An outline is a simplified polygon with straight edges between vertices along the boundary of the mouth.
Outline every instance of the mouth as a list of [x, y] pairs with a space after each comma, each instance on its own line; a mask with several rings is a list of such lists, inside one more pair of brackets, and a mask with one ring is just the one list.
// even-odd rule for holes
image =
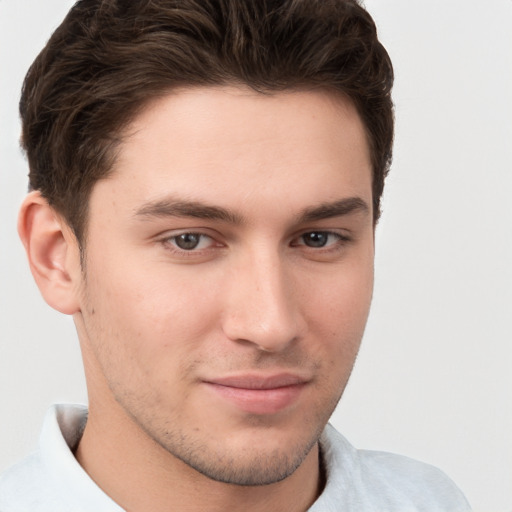
[[301, 396], [309, 381], [301, 376], [288, 373], [280, 373], [282, 374], [265, 375], [249, 374], [230, 376], [203, 381], [209, 390], [224, 402], [245, 413], [261, 415], [275, 414], [292, 406]]

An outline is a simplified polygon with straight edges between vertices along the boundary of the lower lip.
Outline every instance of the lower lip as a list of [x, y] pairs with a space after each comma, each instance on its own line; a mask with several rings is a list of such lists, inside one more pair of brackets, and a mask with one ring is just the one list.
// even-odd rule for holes
[[263, 415], [268, 414], [275, 414], [289, 407], [298, 400], [299, 396], [305, 387], [305, 384], [301, 384], [269, 389], [252, 389], [238, 388], [210, 383], [206, 383], [209, 388], [222, 398], [234, 405], [239, 409], [246, 413]]

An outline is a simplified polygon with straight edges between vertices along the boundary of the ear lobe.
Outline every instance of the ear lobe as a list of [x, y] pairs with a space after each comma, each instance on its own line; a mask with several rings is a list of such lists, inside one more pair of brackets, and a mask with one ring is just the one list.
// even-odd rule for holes
[[80, 310], [78, 296], [79, 287], [81, 279], [80, 259], [78, 244], [71, 230], [65, 222], [36, 190], [28, 194], [21, 207], [18, 219], [18, 232], [27, 253], [31, 272], [44, 299], [53, 308], [63, 313], [72, 315]]

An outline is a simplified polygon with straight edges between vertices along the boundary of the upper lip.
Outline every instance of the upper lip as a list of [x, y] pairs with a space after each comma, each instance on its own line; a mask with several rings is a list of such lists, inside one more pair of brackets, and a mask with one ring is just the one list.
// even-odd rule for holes
[[204, 380], [208, 383], [223, 386], [244, 389], [249, 389], [260, 390], [273, 389], [296, 385], [305, 384], [309, 380], [299, 375], [288, 373], [280, 373], [278, 374], [267, 375], [249, 374], [228, 376]]

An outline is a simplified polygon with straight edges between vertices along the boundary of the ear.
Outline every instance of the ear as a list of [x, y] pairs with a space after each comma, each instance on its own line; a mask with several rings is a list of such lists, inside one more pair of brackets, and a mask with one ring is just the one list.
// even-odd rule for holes
[[53, 308], [63, 313], [72, 315], [80, 310], [79, 301], [79, 292], [82, 276], [80, 264], [80, 254], [77, 240], [72, 231], [61, 216], [51, 207], [37, 190], [28, 194], [21, 207], [18, 219], [18, 232], [27, 253], [31, 272], [44, 299]]

